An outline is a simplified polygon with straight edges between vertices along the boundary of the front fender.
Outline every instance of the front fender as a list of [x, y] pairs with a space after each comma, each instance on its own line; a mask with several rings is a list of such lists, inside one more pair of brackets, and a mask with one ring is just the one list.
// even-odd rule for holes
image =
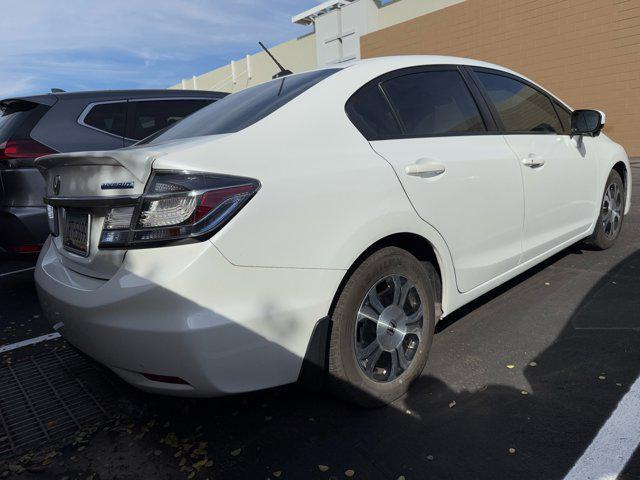
[[[632, 172], [630, 162], [627, 154], [625, 150], [620, 144], [616, 143], [603, 133], [599, 137], [599, 159], [602, 167], [599, 171], [598, 185], [600, 186], [599, 193], [603, 192], [610, 172], [616, 165], [620, 164], [624, 165], [624, 173], [623, 180], [625, 184], [626, 197], [625, 206], [625, 215], [629, 213], [631, 204], [632, 184]], [[598, 201], [598, 206], [601, 204]]]

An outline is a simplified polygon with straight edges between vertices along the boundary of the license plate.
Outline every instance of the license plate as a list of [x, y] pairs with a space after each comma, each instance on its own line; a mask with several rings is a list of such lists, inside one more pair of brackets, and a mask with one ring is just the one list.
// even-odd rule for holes
[[71, 252], [85, 257], [89, 255], [89, 232], [90, 216], [88, 213], [65, 210], [65, 217], [63, 239], [63, 245], [65, 249]]

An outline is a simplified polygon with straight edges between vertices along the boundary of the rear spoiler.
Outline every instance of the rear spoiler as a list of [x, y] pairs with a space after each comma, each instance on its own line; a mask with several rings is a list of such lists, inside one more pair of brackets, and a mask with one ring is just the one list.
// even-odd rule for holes
[[35, 167], [45, 176], [47, 170], [54, 167], [103, 165], [122, 166], [127, 170], [140, 182], [144, 183], [150, 174], [153, 161], [163, 153], [157, 152], [151, 152], [147, 149], [121, 149], [123, 150], [105, 151], [64, 153], [48, 155], [35, 159]]
[[23, 109], [27, 110], [41, 104], [41, 105], [52, 106], [59, 100], [54, 94], [48, 94], [46, 95], [39, 95], [35, 96], [11, 98], [0, 100], [0, 111], [4, 111], [8, 109], [22, 110]]

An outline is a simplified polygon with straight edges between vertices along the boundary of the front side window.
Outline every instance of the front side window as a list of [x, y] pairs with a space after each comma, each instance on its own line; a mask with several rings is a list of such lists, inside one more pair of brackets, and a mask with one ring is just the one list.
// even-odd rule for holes
[[111, 134], [123, 137], [125, 132], [126, 110], [126, 102], [117, 102], [98, 104], [94, 105], [86, 115], [82, 121], [86, 125]]
[[476, 104], [460, 73], [454, 70], [430, 71], [404, 75], [385, 81], [382, 86], [397, 112], [403, 128], [404, 135], [409, 137], [430, 136], [485, 132], [486, 128]]
[[558, 116], [549, 98], [537, 90], [515, 79], [496, 74], [481, 72], [476, 72], [478, 77], [488, 94], [497, 111], [507, 133], [525, 133], [529, 132], [544, 133], [562, 133], [562, 128]]
[[137, 101], [133, 100], [129, 102], [132, 108], [131, 119], [127, 131], [126, 137], [132, 139], [139, 140], [144, 138], [179, 121], [185, 117], [211, 103], [213, 99], [209, 100], [205, 99], [185, 99], [177, 100], [143, 100]]
[[571, 135], [571, 118], [572, 114], [563, 106], [556, 102], [554, 102], [554, 106], [559, 117], [562, 125], [563, 130], [563, 134], [567, 135]]
[[306, 73], [282, 77], [230, 95], [196, 112], [158, 135], [149, 137], [136, 145], [155, 144], [177, 139], [237, 132], [252, 125], [266, 117], [321, 81], [332, 75], [341, 69], [323, 69]]

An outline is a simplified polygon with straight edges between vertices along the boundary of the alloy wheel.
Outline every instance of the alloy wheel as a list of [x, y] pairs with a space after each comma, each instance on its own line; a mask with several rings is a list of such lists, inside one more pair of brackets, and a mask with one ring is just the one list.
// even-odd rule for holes
[[422, 338], [423, 324], [423, 305], [419, 294], [414, 283], [403, 275], [389, 275], [376, 282], [369, 290], [362, 302], [357, 313], [354, 337], [356, 361], [367, 377], [377, 382], [389, 382], [401, 376], [410, 366], [416, 354]]
[[613, 238], [617, 235], [621, 224], [623, 203], [622, 192], [618, 184], [612, 181], [607, 187], [604, 194], [602, 205], [602, 217], [601, 219], [603, 231], [606, 237]]

